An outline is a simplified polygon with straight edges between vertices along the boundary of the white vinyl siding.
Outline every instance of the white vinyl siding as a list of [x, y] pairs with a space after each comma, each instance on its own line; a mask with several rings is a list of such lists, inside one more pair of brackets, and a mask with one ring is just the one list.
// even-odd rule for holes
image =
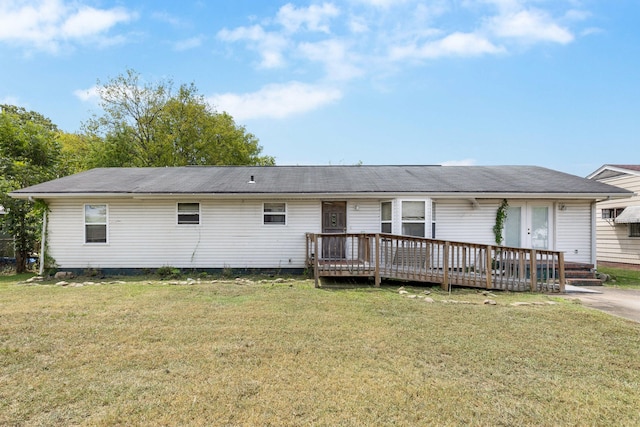
[[437, 199], [437, 239], [486, 244], [495, 244], [495, 236], [493, 233], [493, 226], [495, 225], [496, 211], [501, 201], [499, 200], [480, 201], [479, 206], [474, 208], [469, 200], [459, 200]]
[[565, 260], [576, 262], [590, 263], [594, 262], [592, 251], [592, 228], [591, 203], [588, 201], [577, 201], [573, 202], [562, 202], [563, 210], [559, 207], [555, 210], [556, 214], [556, 249], [565, 253]]
[[[617, 263], [636, 264], [640, 264], [640, 238], [630, 236], [630, 228], [628, 224], [617, 224], [611, 219], [606, 219], [602, 218], [602, 210], [621, 208], [634, 205], [640, 205], [640, 196], [632, 196], [634, 197], [599, 202], [596, 206], [597, 256], [598, 261], [603, 261]], [[604, 183], [617, 186], [632, 191], [637, 194], [640, 194], [640, 176], [636, 174], [626, 174], [617, 177], [601, 180]]]
[[[114, 199], [72, 199], [49, 200], [48, 229], [47, 245], [51, 256], [60, 268], [157, 268], [163, 266], [186, 268], [261, 268], [268, 269], [305, 268], [305, 233], [321, 233], [322, 200], [292, 199], [286, 200], [286, 223], [276, 226], [264, 226], [264, 199], [202, 199], [198, 201], [188, 200], [184, 203], [199, 203], [199, 226], [187, 226], [176, 223], [177, 200]], [[500, 200], [480, 201], [479, 207], [474, 208], [468, 200], [438, 199], [437, 239], [488, 244], [494, 244], [493, 227]], [[567, 228], [558, 237], [558, 249], [566, 251], [569, 261], [576, 248], [580, 258], [588, 256], [590, 240], [589, 231], [590, 206], [587, 201], [567, 205], [567, 211], [558, 217], [558, 229]], [[381, 224], [381, 202], [388, 200], [370, 199], [347, 200], [347, 233], [379, 233]], [[85, 244], [85, 204], [106, 205], [108, 209], [107, 224], [108, 244]], [[401, 201], [411, 200], [395, 198], [392, 205], [392, 224], [396, 234], [401, 228]], [[425, 224], [431, 224], [432, 199], [422, 198], [425, 206]]]
[[[478, 205], [474, 207], [468, 200], [457, 200], [437, 199], [437, 239], [495, 245], [495, 236], [493, 230], [496, 219], [496, 212], [502, 200], [478, 200]], [[565, 202], [566, 207], [564, 211], [551, 212], [549, 243], [550, 249], [564, 252], [566, 261], [583, 262], [588, 263], [592, 262], [591, 206], [589, 201], [578, 201], [570, 203]], [[511, 206], [522, 206], [531, 201], [513, 199], [508, 201]], [[553, 200], [536, 200], [534, 204], [553, 204]]]
[[48, 247], [51, 255], [62, 268], [153, 268], [167, 265], [184, 268], [283, 268], [304, 267], [305, 245], [305, 232], [319, 232], [318, 227], [310, 226], [320, 214], [320, 204], [316, 201], [289, 202], [288, 223], [281, 227], [263, 227], [263, 201], [239, 201], [221, 200], [200, 202], [201, 227], [187, 227], [176, 223], [176, 202], [156, 200], [109, 200], [109, 245], [82, 247], [82, 215], [73, 215], [79, 202], [69, 201], [56, 201], [50, 203]]

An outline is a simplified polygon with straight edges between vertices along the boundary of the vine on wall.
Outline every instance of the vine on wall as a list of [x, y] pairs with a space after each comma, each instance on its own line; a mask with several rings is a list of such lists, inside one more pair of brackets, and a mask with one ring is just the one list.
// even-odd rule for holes
[[503, 240], [503, 236], [504, 224], [507, 217], [507, 210], [509, 206], [507, 200], [503, 199], [500, 205], [497, 210], [496, 215], [496, 222], [493, 228], [493, 231], [495, 236], [495, 240], [496, 244], [501, 245]]

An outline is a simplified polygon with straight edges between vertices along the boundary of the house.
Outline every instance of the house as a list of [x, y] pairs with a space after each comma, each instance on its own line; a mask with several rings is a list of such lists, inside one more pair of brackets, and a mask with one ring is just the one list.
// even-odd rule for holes
[[[595, 263], [595, 202], [607, 199], [617, 200], [629, 197], [633, 193], [619, 187], [536, 166], [248, 166], [137, 168], [99, 168], [14, 191], [11, 197], [44, 200], [49, 208], [46, 224], [46, 245], [48, 253], [61, 270], [91, 269], [132, 271], [170, 266], [187, 269], [229, 269], [303, 271], [316, 254], [310, 248], [307, 233], [383, 233], [491, 245], [495, 245], [496, 214], [501, 205], [506, 211], [503, 245], [512, 247], [559, 251], [571, 262]], [[334, 253], [346, 257], [344, 245]], [[366, 248], [362, 245], [358, 250], [361, 257]]]
[[[15, 258], [14, 241], [13, 237], [1, 231], [0, 232], [0, 265], [9, 264], [15, 264]], [[6, 211], [4, 207], [0, 205], [0, 218], [4, 217]]]
[[640, 165], [612, 165], [606, 164], [586, 177], [592, 180], [620, 187], [634, 193], [632, 197], [621, 199], [614, 198], [602, 200], [597, 203], [596, 227], [597, 241], [597, 260], [599, 264], [622, 267], [629, 266], [635, 266], [640, 267]]

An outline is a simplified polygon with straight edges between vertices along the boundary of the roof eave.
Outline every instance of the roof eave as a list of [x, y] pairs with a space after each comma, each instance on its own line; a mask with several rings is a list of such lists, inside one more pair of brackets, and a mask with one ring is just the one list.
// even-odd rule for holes
[[636, 194], [630, 191], [618, 193], [524, 193], [482, 192], [346, 192], [319, 192], [315, 193], [303, 192], [284, 192], [280, 193], [260, 192], [240, 192], [218, 193], [204, 192], [158, 193], [104, 192], [95, 193], [91, 192], [37, 193], [13, 192], [8, 195], [17, 199], [74, 199], [119, 198], [142, 199], [161, 199], [184, 198], [221, 198], [225, 197], [238, 198], [330, 198], [381, 198], [414, 197], [418, 196], [443, 199], [448, 198], [452, 199], [461, 198], [490, 199], [504, 198], [509, 199], [570, 199], [593, 200], [619, 199], [628, 198]]

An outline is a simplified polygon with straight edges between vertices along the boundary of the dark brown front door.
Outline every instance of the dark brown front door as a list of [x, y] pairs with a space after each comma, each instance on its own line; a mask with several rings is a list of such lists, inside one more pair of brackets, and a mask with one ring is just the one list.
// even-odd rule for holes
[[[323, 202], [322, 207], [322, 232], [334, 234], [341, 233], [346, 233], [346, 201]], [[323, 249], [323, 258], [328, 259], [344, 259], [346, 251], [346, 241], [344, 237], [336, 236], [324, 236], [322, 245]]]

